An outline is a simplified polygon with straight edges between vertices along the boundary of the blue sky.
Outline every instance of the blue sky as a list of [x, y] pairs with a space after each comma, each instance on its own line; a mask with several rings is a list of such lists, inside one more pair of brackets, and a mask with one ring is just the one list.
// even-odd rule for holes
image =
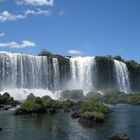
[[140, 0], [0, 0], [0, 51], [8, 51], [25, 53], [37, 55], [42, 49], [46, 49], [55, 54], [68, 55], [83, 55], [87, 56], [104, 55], [120, 55], [126, 59], [133, 59], [140, 62]]

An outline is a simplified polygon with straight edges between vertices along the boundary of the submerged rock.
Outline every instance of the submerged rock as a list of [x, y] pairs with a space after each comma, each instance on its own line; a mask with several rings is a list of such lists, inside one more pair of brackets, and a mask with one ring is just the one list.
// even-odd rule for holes
[[111, 136], [108, 138], [111, 140], [131, 140], [129, 139], [127, 134], [115, 134]]
[[70, 115], [72, 116], [70, 117], [75, 118], [80, 118], [80, 113], [76, 111]]
[[0, 126], [0, 131], [2, 131], [3, 130]]
[[28, 112], [20, 108], [19, 108], [15, 110], [14, 115], [25, 115], [30, 114]]

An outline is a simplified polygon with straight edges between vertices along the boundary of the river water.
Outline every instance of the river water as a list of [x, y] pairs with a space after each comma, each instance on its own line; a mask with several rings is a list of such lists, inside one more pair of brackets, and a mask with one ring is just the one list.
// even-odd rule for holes
[[44, 115], [37, 117], [39, 118], [34, 118], [27, 116], [14, 116], [12, 111], [0, 111], [0, 125], [3, 129], [3, 130], [0, 134], [0, 140], [108, 140], [108, 136], [109, 136], [114, 133], [127, 133], [132, 140], [139, 140], [140, 138], [140, 106], [126, 105], [117, 105], [113, 107], [114, 112], [110, 113], [106, 119], [105, 123], [103, 124], [89, 124], [83, 125], [85, 124], [80, 124], [77, 119], [73, 119], [71, 118], [69, 113], [63, 113], [52, 115]]

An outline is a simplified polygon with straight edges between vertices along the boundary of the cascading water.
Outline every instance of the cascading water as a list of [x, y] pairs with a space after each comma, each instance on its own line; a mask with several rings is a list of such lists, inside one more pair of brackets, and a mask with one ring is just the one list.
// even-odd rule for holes
[[71, 59], [70, 57], [70, 61], [71, 77], [71, 81], [72, 87], [70, 88], [75, 89], [81, 89], [86, 91], [90, 91], [95, 90], [94, 80], [95, 82], [96, 80], [96, 66], [95, 57], [72, 57]]
[[126, 92], [126, 93], [130, 91], [130, 87], [129, 74], [126, 64], [122, 62], [115, 60], [113, 60], [115, 65], [115, 71], [116, 79], [118, 87], [121, 91]]
[[[96, 90], [100, 90], [99, 86], [103, 80], [101, 91], [104, 87], [105, 82], [110, 84], [114, 78], [114, 74], [115, 74], [115, 80], [117, 84], [117, 88], [125, 92], [130, 92], [129, 73], [126, 64], [116, 60], [114, 60], [114, 69], [115, 73], [110, 75], [111, 78], [107, 78], [104, 74], [107, 74], [103, 71], [113, 69], [113, 67], [108, 67], [108, 65], [103, 65], [104, 69], [101, 67], [96, 67], [100, 65], [101, 66], [104, 61], [98, 61], [96, 65], [95, 57], [73, 57], [69, 58], [61, 57], [59, 59], [45, 56], [35, 56], [16, 53], [0, 52], [0, 92], [9, 92], [16, 99], [25, 99], [29, 93], [33, 93], [37, 96], [49, 95], [53, 98], [58, 98], [61, 90], [66, 90], [81, 89], [87, 92]], [[99, 77], [99, 71], [102, 71]], [[114, 88], [114, 86], [110, 86], [110, 88]], [[97, 71], [98, 68], [98, 72]]]
[[[16, 53], [0, 52], [0, 90], [3, 91], [13, 90], [16, 91], [18, 91], [14, 89], [28, 89], [26, 92], [32, 89], [37, 89], [38, 93], [40, 88], [41, 89], [40, 91], [42, 94], [43, 92], [43, 91], [50, 94], [51, 93], [47, 91], [50, 90], [55, 90], [58, 88], [59, 78], [59, 69], [58, 62], [57, 58], [49, 59], [45, 56], [35, 56], [22, 54]], [[17, 95], [18, 97], [20, 96], [18, 95]]]
[[52, 73], [54, 73], [53, 78], [54, 86], [54, 90], [58, 90], [59, 88], [60, 74], [59, 70], [59, 66], [57, 58], [53, 58], [52, 61], [53, 59], [53, 68], [54, 72]]

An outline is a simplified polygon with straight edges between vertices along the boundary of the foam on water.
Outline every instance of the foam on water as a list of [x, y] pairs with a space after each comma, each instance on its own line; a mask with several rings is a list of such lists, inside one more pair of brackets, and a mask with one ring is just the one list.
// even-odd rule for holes
[[3, 93], [7, 92], [13, 97], [14, 97], [15, 100], [25, 100], [30, 93], [33, 93], [35, 96], [40, 97], [47, 95], [51, 97], [53, 99], [57, 99], [58, 97], [53, 92], [48, 90], [49, 89], [27, 89], [19, 88], [16, 88], [12, 89], [5, 89], [1, 91], [0, 92], [0, 93], [4, 94]]

